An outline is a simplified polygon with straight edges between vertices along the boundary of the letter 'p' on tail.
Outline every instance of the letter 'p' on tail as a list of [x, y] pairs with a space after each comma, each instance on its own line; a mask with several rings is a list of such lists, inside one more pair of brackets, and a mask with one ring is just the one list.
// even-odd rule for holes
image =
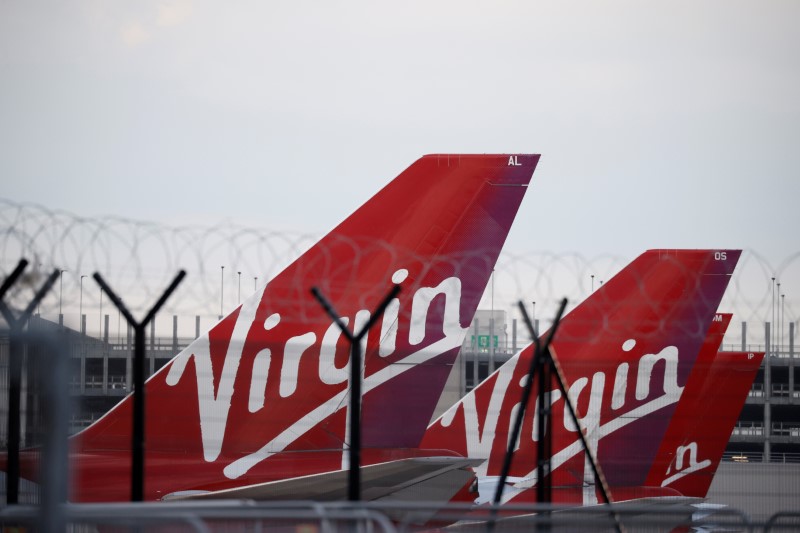
[[[178, 491], [215, 490], [342, 468], [342, 450], [347, 447], [349, 356], [346, 340], [309, 291], [317, 286], [351, 329], [359, 329], [395, 282], [402, 290], [364, 340], [362, 447], [414, 448], [419, 444], [536, 166], [539, 155], [445, 155], [424, 155], [259, 291], [184, 350], [147, 381], [145, 498], [154, 500]], [[132, 404], [130, 396], [72, 440], [78, 482], [71, 498], [77, 502], [128, 499]]]

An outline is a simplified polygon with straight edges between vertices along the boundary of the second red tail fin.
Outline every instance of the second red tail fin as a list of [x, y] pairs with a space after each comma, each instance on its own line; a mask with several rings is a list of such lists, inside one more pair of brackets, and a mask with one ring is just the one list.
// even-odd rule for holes
[[[639, 257], [564, 318], [553, 344], [589, 439], [611, 485], [642, 486], [716, 310], [741, 252], [730, 250], [651, 250]], [[533, 351], [530, 346], [511, 359], [430, 426], [422, 445], [432, 448], [449, 448], [471, 458], [486, 458], [486, 462], [477, 469], [478, 477], [498, 475], [506, 449], [511, 420], [518, 407], [520, 393]], [[551, 464], [558, 482], [582, 487], [586, 481], [584, 458], [574, 424], [567, 418], [560, 391], [550, 390], [554, 431]], [[509, 498], [536, 485], [536, 407], [534, 398], [528, 406], [511, 474], [516, 479]]]

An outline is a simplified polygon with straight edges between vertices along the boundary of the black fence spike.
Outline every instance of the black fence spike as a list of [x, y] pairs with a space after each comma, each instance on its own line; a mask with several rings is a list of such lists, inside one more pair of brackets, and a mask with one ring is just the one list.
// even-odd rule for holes
[[132, 458], [131, 501], [138, 502], [143, 501], [144, 497], [145, 439], [145, 326], [152, 321], [156, 314], [187, 274], [184, 270], [180, 270], [174, 279], [145, 316], [141, 322], [137, 321], [118, 296], [97, 271], [93, 277], [127, 321], [134, 331], [133, 384], [133, 429], [131, 437]]
[[400, 286], [395, 284], [370, 316], [370, 318], [357, 334], [350, 331], [333, 306], [324, 296], [316, 286], [311, 289], [311, 293], [318, 301], [326, 312], [334, 321], [350, 342], [351, 354], [350, 365], [351, 369], [350, 384], [350, 428], [348, 484], [348, 501], [357, 501], [361, 500], [360, 477], [360, 451], [361, 440], [360, 436], [361, 388], [361, 339], [383, 313], [390, 302], [400, 291]]

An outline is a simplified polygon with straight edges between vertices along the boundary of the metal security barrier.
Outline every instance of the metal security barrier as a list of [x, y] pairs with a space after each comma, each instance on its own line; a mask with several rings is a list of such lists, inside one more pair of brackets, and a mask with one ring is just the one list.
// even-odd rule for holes
[[[362, 531], [368, 533], [393, 533], [398, 531], [395, 524], [382, 512], [362, 506], [323, 505], [312, 502], [283, 502], [279, 505], [259, 504], [249, 501], [237, 500], [214, 502], [174, 502], [67, 505], [63, 507], [64, 524], [71, 530], [91, 530], [111, 528], [115, 531], [141, 531], [143, 527], [150, 531], [189, 531], [201, 533], [216, 531], [272, 531], [278, 529], [286, 531], [333, 533], [337, 531]], [[0, 527], [36, 526], [40, 511], [37, 507], [28, 506], [16, 506], [0, 509]]]
[[[360, 502], [318, 503], [305, 501], [272, 503], [259, 503], [243, 500], [196, 502], [163, 502], [63, 505], [60, 510], [59, 531], [90, 531], [109, 529], [116, 531], [188, 531], [201, 533], [219, 531], [283, 531], [333, 533], [339, 531], [356, 531], [368, 533], [418, 532], [423, 531], [484, 532], [489, 530], [501, 532], [530, 531], [536, 529], [552, 531], [615, 531], [618, 519], [627, 532], [651, 532], [670, 531], [676, 528], [746, 532], [796, 530], [800, 522], [800, 513], [779, 513], [765, 523], [754, 523], [742, 512], [729, 508], [704, 509], [702, 504], [670, 503], [602, 506], [586, 508], [547, 505], [527, 506], [504, 506], [495, 510], [497, 518], [490, 522], [492, 508], [466, 505], [439, 505], [422, 502], [395, 504]], [[0, 508], [0, 528], [31, 527], [42, 530], [42, 509], [37, 506], [18, 505]]]
[[781, 512], [773, 515], [767, 522], [764, 528], [764, 532], [767, 533], [773, 531], [797, 531], [800, 527], [800, 512]]
[[[54, 335], [46, 335], [18, 331], [13, 334], [20, 347], [16, 354], [12, 353], [11, 357], [27, 352], [28, 367], [46, 368], [46, 371], [28, 375], [38, 380], [37, 395], [41, 402], [40, 416], [43, 430], [38, 457], [40, 482], [37, 493], [32, 499], [40, 499], [40, 505], [33, 507], [36, 529], [42, 531], [64, 531], [64, 506], [67, 497], [68, 477], [68, 455], [67, 431], [70, 414], [70, 404], [67, 388], [67, 358], [63, 343]], [[10, 493], [5, 494], [9, 503], [17, 504], [18, 498], [19, 478], [9, 485], [13, 490], [13, 502], [9, 497]], [[8, 505], [3, 509], [3, 513], [12, 512], [17, 505]], [[19, 456], [16, 456], [16, 474], [19, 475]]]

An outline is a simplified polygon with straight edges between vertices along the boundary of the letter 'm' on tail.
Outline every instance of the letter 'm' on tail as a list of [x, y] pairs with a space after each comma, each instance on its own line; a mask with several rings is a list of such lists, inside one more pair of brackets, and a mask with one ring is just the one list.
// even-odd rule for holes
[[[145, 498], [156, 499], [181, 490], [212, 490], [343, 468], [343, 450], [348, 444], [349, 351], [344, 337], [309, 292], [316, 285], [351, 328], [359, 329], [395, 282], [402, 290], [364, 340], [362, 446], [412, 448], [420, 442], [539, 158], [535, 155], [428, 155], [418, 160], [259, 291], [173, 359], [147, 381]], [[71, 498], [78, 501], [119, 500], [128, 498], [131, 399], [127, 397], [105, 416], [73, 439], [74, 467], [80, 479]]]
[[[631, 263], [565, 317], [552, 343], [589, 440], [611, 486], [643, 486], [671, 417], [741, 252], [730, 250], [649, 250]], [[448, 448], [472, 458], [488, 459], [476, 469], [479, 477], [498, 475], [508, 442], [511, 420], [516, 410], [533, 349], [531, 345], [522, 350], [430, 426], [422, 444], [429, 448]], [[549, 401], [552, 406], [553, 428], [552, 466], [555, 485], [584, 487], [595, 485], [587, 470], [576, 427], [568, 417], [560, 392], [551, 383]], [[527, 490], [537, 485], [536, 472], [536, 390], [527, 409], [511, 473], [517, 480], [507, 499], [519, 495], [514, 501], [532, 501], [535, 491]]]

